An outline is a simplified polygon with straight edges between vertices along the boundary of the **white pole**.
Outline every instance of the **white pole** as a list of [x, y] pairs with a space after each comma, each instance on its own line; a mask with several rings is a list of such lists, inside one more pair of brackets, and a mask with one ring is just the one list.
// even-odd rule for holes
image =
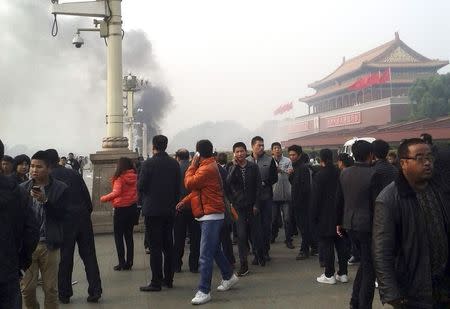
[[112, 15], [108, 23], [107, 54], [107, 136], [103, 140], [103, 148], [123, 148], [127, 147], [127, 138], [123, 138], [123, 120], [122, 91], [122, 30], [121, 7], [121, 0], [109, 0], [109, 4]]
[[134, 122], [133, 111], [134, 105], [133, 107], [134, 95], [134, 91], [129, 90], [128, 92], [127, 90], [127, 116], [129, 121], [128, 132], [128, 140], [129, 146], [128, 148], [132, 151], [134, 151], [134, 140], [133, 136]]
[[148, 155], [148, 143], [147, 138], [148, 140], [147, 131], [147, 127], [146, 123], [143, 123], [142, 126], [142, 131], [143, 129], [142, 136], [142, 156], [146, 159]]

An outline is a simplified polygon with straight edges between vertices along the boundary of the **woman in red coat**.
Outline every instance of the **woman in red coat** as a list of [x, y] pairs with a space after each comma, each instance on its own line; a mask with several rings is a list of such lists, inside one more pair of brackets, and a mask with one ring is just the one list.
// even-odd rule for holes
[[[133, 229], [137, 216], [137, 176], [134, 165], [131, 159], [123, 157], [118, 160], [116, 171], [112, 180], [112, 192], [101, 197], [101, 202], [107, 202], [111, 201], [114, 208], [114, 235], [119, 264], [113, 267], [117, 271], [124, 270], [129, 270], [132, 268], [134, 255]], [[127, 258], [125, 261], [124, 238], [127, 249]]]

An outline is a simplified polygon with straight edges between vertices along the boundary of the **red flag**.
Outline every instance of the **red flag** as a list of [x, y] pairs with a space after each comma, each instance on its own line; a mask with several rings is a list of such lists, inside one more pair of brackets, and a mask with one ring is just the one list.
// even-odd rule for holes
[[371, 86], [376, 85], [380, 83], [380, 80], [381, 76], [379, 71], [377, 72], [372, 72], [368, 80], [368, 87]]
[[369, 82], [371, 75], [372, 74], [367, 74], [369, 75], [365, 75], [360, 78], [354, 83], [350, 86], [349, 85], [348, 90], [360, 90], [366, 88], [370, 86]]
[[282, 114], [292, 109], [293, 108], [293, 104], [291, 101], [290, 103], [284, 104], [279, 107], [274, 111], [274, 115]]

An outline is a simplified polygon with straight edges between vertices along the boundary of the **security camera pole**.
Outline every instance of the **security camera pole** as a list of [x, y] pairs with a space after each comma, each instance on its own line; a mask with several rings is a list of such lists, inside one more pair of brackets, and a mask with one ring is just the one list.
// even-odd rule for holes
[[110, 179], [114, 173], [116, 163], [120, 157], [137, 158], [137, 154], [128, 149], [128, 140], [123, 133], [122, 62], [122, 37], [121, 0], [106, 0], [60, 3], [56, 0], [51, 0], [51, 12], [55, 17], [56, 22], [56, 15], [66, 15], [102, 18], [102, 20], [94, 20], [95, 29], [88, 29], [82, 28], [77, 30], [78, 37], [72, 43], [79, 49], [84, 42], [79, 35], [79, 31], [99, 31], [101, 37], [106, 38], [107, 48], [107, 93], [106, 136], [102, 141], [102, 150], [90, 155], [93, 166], [93, 183], [92, 198], [94, 206], [92, 217], [95, 232], [112, 232], [112, 218], [110, 206], [100, 204], [100, 196], [110, 191]]

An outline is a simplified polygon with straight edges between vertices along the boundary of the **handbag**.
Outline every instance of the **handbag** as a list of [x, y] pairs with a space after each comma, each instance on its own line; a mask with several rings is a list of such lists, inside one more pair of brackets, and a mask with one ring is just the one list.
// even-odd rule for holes
[[223, 199], [225, 210], [226, 216], [232, 220], [234, 222], [236, 222], [238, 220], [239, 216], [235, 208], [234, 208], [226, 197], [225, 195], [225, 191], [223, 182], [222, 177], [220, 173], [218, 165], [216, 163], [216, 167], [218, 174], [219, 178], [221, 187], [223, 194]]

